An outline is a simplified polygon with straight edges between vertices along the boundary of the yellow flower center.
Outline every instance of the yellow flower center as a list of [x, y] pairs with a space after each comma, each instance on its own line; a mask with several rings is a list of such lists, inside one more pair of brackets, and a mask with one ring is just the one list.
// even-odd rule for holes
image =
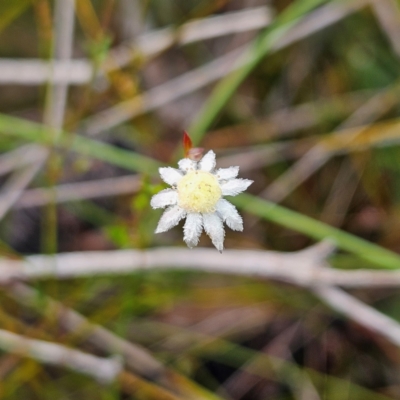
[[203, 171], [193, 171], [186, 174], [178, 183], [177, 188], [179, 201], [178, 202], [179, 206], [190, 212], [209, 213], [215, 211], [215, 205], [221, 197], [221, 190], [217, 178], [210, 173]]

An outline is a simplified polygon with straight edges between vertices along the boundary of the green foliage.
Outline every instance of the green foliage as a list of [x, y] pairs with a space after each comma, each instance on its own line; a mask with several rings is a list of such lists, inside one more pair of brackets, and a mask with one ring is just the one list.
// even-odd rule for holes
[[10, 0], [6, 0], [0, 3], [0, 32], [2, 31], [10, 24], [16, 19], [24, 12], [30, 7], [31, 0], [20, 0], [16, 1]]

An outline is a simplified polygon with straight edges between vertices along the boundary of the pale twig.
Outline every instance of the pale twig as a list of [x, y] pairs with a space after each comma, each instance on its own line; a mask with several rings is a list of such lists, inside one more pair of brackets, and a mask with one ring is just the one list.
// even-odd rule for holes
[[323, 285], [312, 288], [312, 290], [323, 302], [327, 303], [330, 307], [366, 328], [381, 335], [389, 341], [397, 346], [400, 346], [400, 327], [399, 323], [375, 309], [362, 302], [349, 294], [338, 288]]
[[[71, 60], [73, 46], [74, 30], [74, 20], [75, 0], [57, 0], [55, 4], [54, 26], [56, 31], [55, 37], [54, 60], [67, 61]], [[50, 80], [51, 85], [50, 90], [50, 95], [47, 99], [44, 118], [46, 123], [55, 131], [55, 139], [59, 136], [63, 124], [67, 98], [68, 87], [68, 83], [54, 83], [52, 76]]]
[[90, 376], [103, 383], [110, 383], [114, 381], [122, 369], [121, 362], [115, 358], [108, 359], [102, 358], [76, 350], [68, 348], [59, 344], [41, 340], [29, 339], [23, 336], [0, 329], [0, 348], [4, 351], [22, 356], [31, 358], [43, 363], [65, 367]]
[[54, 187], [53, 190], [45, 188], [36, 188], [25, 191], [13, 206], [14, 209], [28, 208], [33, 207], [43, 206], [51, 202], [61, 203], [73, 201], [126, 194], [132, 194], [138, 191], [140, 187], [141, 178], [136, 175], [131, 175], [127, 176], [117, 177], [89, 181], [69, 183], [62, 184]]
[[117, 4], [116, 12], [116, 17], [118, 20], [119, 32], [122, 42], [131, 41], [136, 38], [142, 33], [149, 29], [146, 19], [146, 15], [145, 7], [142, 7], [141, 0], [120, 0]]
[[90, 62], [86, 60], [80, 60], [76, 59], [67, 61], [60, 61], [54, 60], [50, 62], [38, 59], [14, 59], [0, 58], [0, 84], [27, 85], [41, 85], [47, 83], [50, 77], [55, 84], [81, 85], [89, 83], [93, 77], [94, 70]]
[[349, 15], [369, 5], [369, 0], [352, 0], [354, 1], [340, 2], [332, 2], [318, 8], [315, 11], [311, 12], [307, 15], [285, 35], [279, 39], [277, 41], [273, 46], [274, 51], [282, 49], [294, 43], [295, 42], [305, 38], [316, 32], [320, 31], [332, 25], [345, 18]]
[[[350, 159], [344, 159], [333, 182], [328, 196], [325, 202], [324, 207], [320, 215], [320, 220], [321, 220], [334, 226], [340, 226], [345, 218], [353, 197], [356, 192], [360, 178], [359, 174], [355, 173], [352, 163]], [[362, 166], [363, 168], [366, 161], [366, 158]]]
[[46, 256], [42, 255], [30, 256], [22, 260], [3, 260], [0, 265], [0, 280], [4, 283], [14, 279], [38, 279], [51, 278], [64, 279], [98, 275], [125, 274], [140, 270], [163, 268], [168, 269], [197, 269], [201, 271], [280, 279], [301, 285], [309, 285], [319, 281], [323, 283], [327, 276], [332, 280], [329, 267], [326, 271], [321, 265], [334, 248], [330, 242], [323, 242], [302, 251], [291, 253], [282, 253], [270, 251], [236, 250], [227, 250], [217, 258], [215, 252], [211, 249], [201, 249], [163, 248], [144, 250], [120, 250], [105, 252], [83, 252], [59, 254], [54, 256]]
[[209, 17], [209, 18], [194, 20], [187, 24], [185, 24], [174, 34], [168, 36], [178, 38], [178, 43], [182, 45], [232, 34], [246, 32], [266, 27], [272, 22], [273, 16], [273, 11], [270, 7], [264, 6], [249, 8]]
[[188, 22], [177, 29], [169, 28], [169, 27], [156, 31], [143, 34], [130, 43], [126, 43], [110, 51], [109, 57], [105, 64], [105, 70], [120, 68], [130, 63], [135, 55], [140, 53], [148, 57], [150, 57], [167, 49], [174, 44], [183, 45], [236, 33], [238, 33], [260, 29], [270, 24], [272, 20], [272, 10], [268, 7], [263, 6], [261, 7], [246, 9], [239, 11], [226, 13], [218, 16], [213, 16]]
[[44, 151], [40, 145], [34, 144], [28, 144], [19, 147], [6, 153], [0, 154], [0, 176], [8, 173], [14, 170], [36, 162], [41, 159], [42, 155], [40, 154]]
[[393, 49], [399, 58], [400, 56], [400, 11], [398, 5], [395, 1], [391, 0], [369, 0], [373, 10], [382, 29], [386, 34], [387, 37], [390, 42]]
[[22, 260], [14, 260], [4, 259], [0, 260], [0, 282], [5, 283], [17, 279], [29, 280], [53, 278], [60, 279], [67, 279], [91, 276], [128, 274], [142, 270], [165, 269], [187, 269], [234, 275], [254, 276], [263, 278], [280, 280], [307, 287], [319, 284], [347, 287], [398, 287], [400, 283], [400, 271], [362, 270], [340, 270], [329, 267], [325, 260], [334, 248], [329, 242], [322, 242], [299, 252], [287, 253], [268, 251], [244, 250], [225, 250], [222, 255], [216, 254], [214, 249], [206, 249], [162, 248], [143, 250], [119, 250], [111, 251], [66, 253], [53, 256], [39, 255], [29, 256]]
[[[20, 171], [15, 172], [3, 186], [0, 196], [0, 219], [2, 219], [9, 210], [10, 210], [26, 188], [36, 175], [42, 166], [41, 160], [25, 168]], [[40, 149], [44, 152], [46, 150]]]

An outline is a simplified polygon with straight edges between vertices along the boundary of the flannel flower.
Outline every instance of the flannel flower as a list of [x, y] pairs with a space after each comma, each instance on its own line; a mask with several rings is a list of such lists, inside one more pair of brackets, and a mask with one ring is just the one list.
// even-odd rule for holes
[[236, 179], [239, 170], [237, 166], [226, 168], [215, 169], [216, 163], [214, 151], [210, 151], [199, 161], [195, 161], [189, 158], [184, 158], [178, 162], [179, 169], [168, 167], [159, 169], [161, 178], [172, 187], [160, 192], [152, 197], [151, 205], [154, 209], [167, 207], [159, 222], [155, 232], [159, 233], [167, 231], [177, 225], [181, 219], [186, 218], [184, 226], [184, 240], [190, 249], [197, 245], [203, 228], [209, 236], [217, 249], [222, 253], [225, 231], [224, 233], [223, 221], [233, 230], [243, 231], [243, 221], [235, 207], [222, 196], [234, 196], [244, 191], [254, 182], [246, 179]]

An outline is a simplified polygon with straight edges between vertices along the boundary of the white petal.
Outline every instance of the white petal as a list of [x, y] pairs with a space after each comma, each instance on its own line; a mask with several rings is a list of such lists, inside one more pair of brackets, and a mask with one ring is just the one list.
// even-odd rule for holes
[[219, 180], [225, 180], [232, 179], [237, 177], [239, 171], [239, 167], [237, 166], [231, 166], [233, 167], [225, 168], [221, 168], [217, 170], [216, 175]]
[[170, 207], [165, 211], [160, 219], [157, 227], [155, 233], [159, 233], [164, 232], [170, 229], [178, 224], [181, 219], [185, 217], [186, 213], [182, 208], [176, 205], [177, 206]]
[[219, 216], [215, 213], [208, 213], [203, 215], [203, 220], [204, 228], [206, 232], [210, 237], [215, 247], [222, 253], [223, 248], [224, 236], [224, 232], [223, 223]]
[[152, 208], [155, 209], [159, 208], [163, 208], [170, 205], [174, 205], [177, 204], [178, 199], [178, 195], [176, 191], [172, 189], [166, 189], [161, 191], [157, 194], [153, 196], [150, 203]]
[[226, 182], [220, 184], [221, 189], [222, 191], [222, 195], [227, 195], [234, 196], [246, 190], [253, 182], [252, 180], [242, 179], [233, 179]]
[[216, 205], [216, 210], [222, 219], [232, 230], [241, 231], [243, 230], [243, 221], [236, 208], [231, 203], [224, 199], [220, 199]]
[[202, 215], [199, 213], [188, 213], [184, 227], [184, 240], [189, 248], [195, 247], [197, 245], [202, 231], [203, 221]]
[[197, 162], [192, 160], [188, 158], [184, 158], [178, 162], [179, 169], [185, 172], [192, 171], [190, 170], [195, 170], [197, 166]]
[[205, 171], [209, 172], [213, 170], [214, 169], [216, 164], [215, 154], [211, 149], [201, 160], [199, 163], [199, 169]]
[[176, 185], [182, 177], [182, 173], [178, 170], [170, 167], [162, 167], [164, 168], [159, 168], [159, 172], [161, 177], [163, 181], [172, 186], [172, 185]]

